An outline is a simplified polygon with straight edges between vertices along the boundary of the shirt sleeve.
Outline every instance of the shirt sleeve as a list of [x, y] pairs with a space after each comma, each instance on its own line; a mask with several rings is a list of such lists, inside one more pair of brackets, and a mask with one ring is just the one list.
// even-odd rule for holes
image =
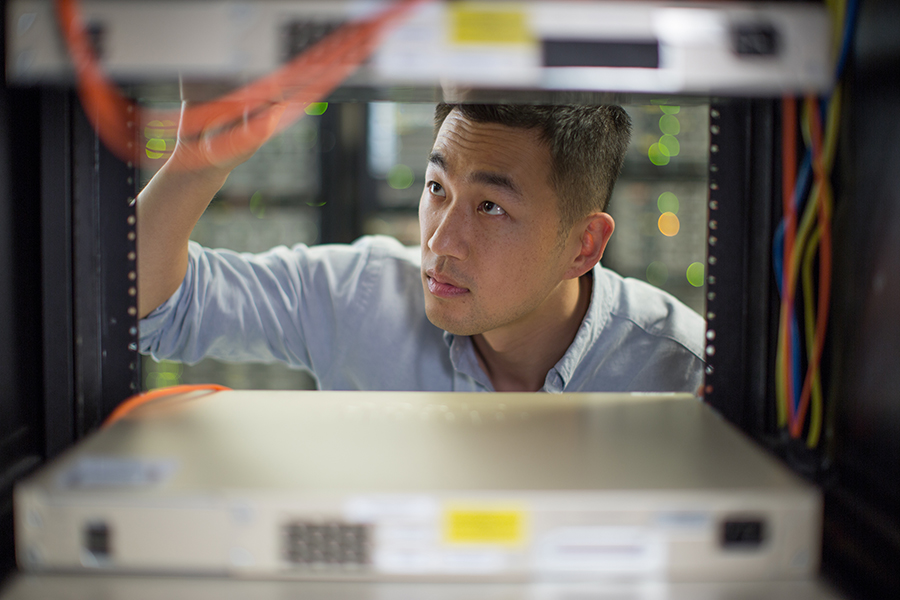
[[368, 245], [358, 243], [350, 246], [281, 246], [260, 254], [240, 253], [227, 250], [212, 250], [190, 242], [187, 272], [181, 286], [169, 299], [140, 322], [140, 350], [156, 359], [167, 359], [193, 364], [206, 357], [235, 362], [281, 362], [315, 371], [323, 364], [328, 364], [335, 351], [335, 340], [341, 339], [340, 329], [353, 328], [367, 309], [371, 280], [378, 275], [366, 269], [370, 254]]

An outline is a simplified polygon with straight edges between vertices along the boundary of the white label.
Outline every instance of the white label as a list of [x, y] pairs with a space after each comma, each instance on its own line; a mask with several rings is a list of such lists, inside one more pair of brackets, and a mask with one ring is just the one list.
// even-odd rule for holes
[[435, 573], [440, 559], [436, 551], [423, 548], [388, 547], [376, 549], [373, 556], [373, 565], [377, 571], [384, 573], [401, 574], [420, 574]]
[[712, 520], [711, 516], [708, 512], [684, 510], [686, 511], [677, 511], [661, 512], [657, 514], [656, 523], [660, 528], [671, 529], [701, 531], [705, 531], [710, 527]]
[[569, 572], [592, 573], [603, 575], [645, 575], [663, 572], [666, 566], [667, 555], [664, 535], [656, 531], [639, 527], [615, 526], [596, 526], [592, 527], [566, 527], [553, 530], [542, 539], [539, 545], [537, 559], [539, 569], [546, 572]]
[[369, 523], [394, 520], [407, 521], [427, 521], [432, 522], [437, 519], [439, 507], [435, 499], [428, 496], [410, 495], [388, 495], [378, 495], [360, 496], [351, 498], [344, 504], [344, 516], [348, 521], [360, 523]]
[[107, 457], [83, 457], [59, 476], [59, 483], [62, 487], [73, 488], [129, 487], [141, 487], [161, 484], [169, 480], [177, 469], [177, 462], [173, 459], [146, 459]]
[[379, 572], [401, 574], [419, 574], [435, 572], [441, 563], [437, 551], [439, 506], [434, 498], [423, 495], [384, 495], [359, 496], [348, 499], [344, 506], [344, 516], [349, 522], [373, 524], [372, 549], [373, 567]]
[[441, 570], [447, 573], [462, 574], [482, 574], [503, 572], [509, 565], [509, 553], [497, 550], [446, 550], [441, 553]]

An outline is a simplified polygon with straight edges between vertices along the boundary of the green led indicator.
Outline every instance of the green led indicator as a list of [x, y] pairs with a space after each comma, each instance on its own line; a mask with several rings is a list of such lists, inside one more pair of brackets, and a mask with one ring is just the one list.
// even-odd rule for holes
[[661, 148], [658, 143], [653, 143], [648, 150], [648, 156], [652, 164], [659, 166], [663, 166], [669, 163], [670, 159], [665, 148]]
[[402, 164], [397, 164], [392, 167], [388, 173], [387, 180], [390, 187], [400, 190], [409, 188], [413, 184], [415, 179], [413, 171], [409, 166]]
[[263, 196], [261, 191], [256, 191], [250, 198], [249, 203], [249, 207], [251, 214], [258, 218], [263, 218], [265, 214], [265, 206]]
[[305, 109], [306, 114], [313, 116], [321, 115], [327, 110], [328, 104], [327, 102], [318, 102], [316, 103], [310, 103]]
[[658, 143], [661, 148], [671, 157], [677, 156], [680, 152], [680, 144], [675, 136], [667, 134], [661, 137]]
[[646, 279], [651, 284], [658, 287], [662, 286], [667, 282], [668, 276], [668, 268], [665, 263], [658, 261], [654, 261], [649, 264], [646, 270]]
[[657, 203], [658, 208], [661, 213], [670, 212], [677, 215], [679, 208], [679, 201], [676, 195], [671, 192], [663, 192], [659, 197]]
[[680, 134], [680, 122], [676, 116], [669, 114], [664, 114], [659, 121], [659, 125], [660, 131], [665, 134], [674, 136]]
[[704, 279], [705, 267], [703, 263], [699, 262], [695, 262], [688, 266], [686, 273], [687, 282], [694, 287], [702, 287], [704, 283]]
[[149, 159], [157, 159], [162, 158], [167, 151], [167, 145], [166, 140], [159, 138], [152, 138], [147, 141], [145, 153]]
[[146, 374], [145, 381], [145, 386], [148, 391], [160, 388], [173, 386], [181, 383], [181, 379], [183, 368], [181, 364], [163, 360], [158, 363], [153, 363]]

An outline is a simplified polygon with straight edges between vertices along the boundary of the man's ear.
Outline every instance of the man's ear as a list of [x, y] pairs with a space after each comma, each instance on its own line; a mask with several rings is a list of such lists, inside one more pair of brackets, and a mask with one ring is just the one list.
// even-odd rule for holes
[[590, 215], [581, 221], [573, 228], [572, 235], [578, 235], [578, 252], [566, 274], [567, 279], [579, 277], [589, 271], [598, 263], [602, 256], [615, 228], [615, 222], [610, 214], [603, 212], [598, 212]]

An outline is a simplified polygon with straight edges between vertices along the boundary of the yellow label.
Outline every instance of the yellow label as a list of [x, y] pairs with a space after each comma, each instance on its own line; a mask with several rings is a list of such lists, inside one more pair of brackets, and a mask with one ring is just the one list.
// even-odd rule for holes
[[524, 538], [525, 519], [522, 511], [516, 510], [493, 510], [449, 509], [446, 513], [446, 522], [445, 537], [448, 542], [455, 543], [475, 543], [508, 545], [521, 543]]
[[525, 11], [521, 9], [509, 6], [499, 7], [483, 3], [458, 2], [450, 5], [450, 39], [457, 44], [520, 44], [532, 42], [533, 38]]

